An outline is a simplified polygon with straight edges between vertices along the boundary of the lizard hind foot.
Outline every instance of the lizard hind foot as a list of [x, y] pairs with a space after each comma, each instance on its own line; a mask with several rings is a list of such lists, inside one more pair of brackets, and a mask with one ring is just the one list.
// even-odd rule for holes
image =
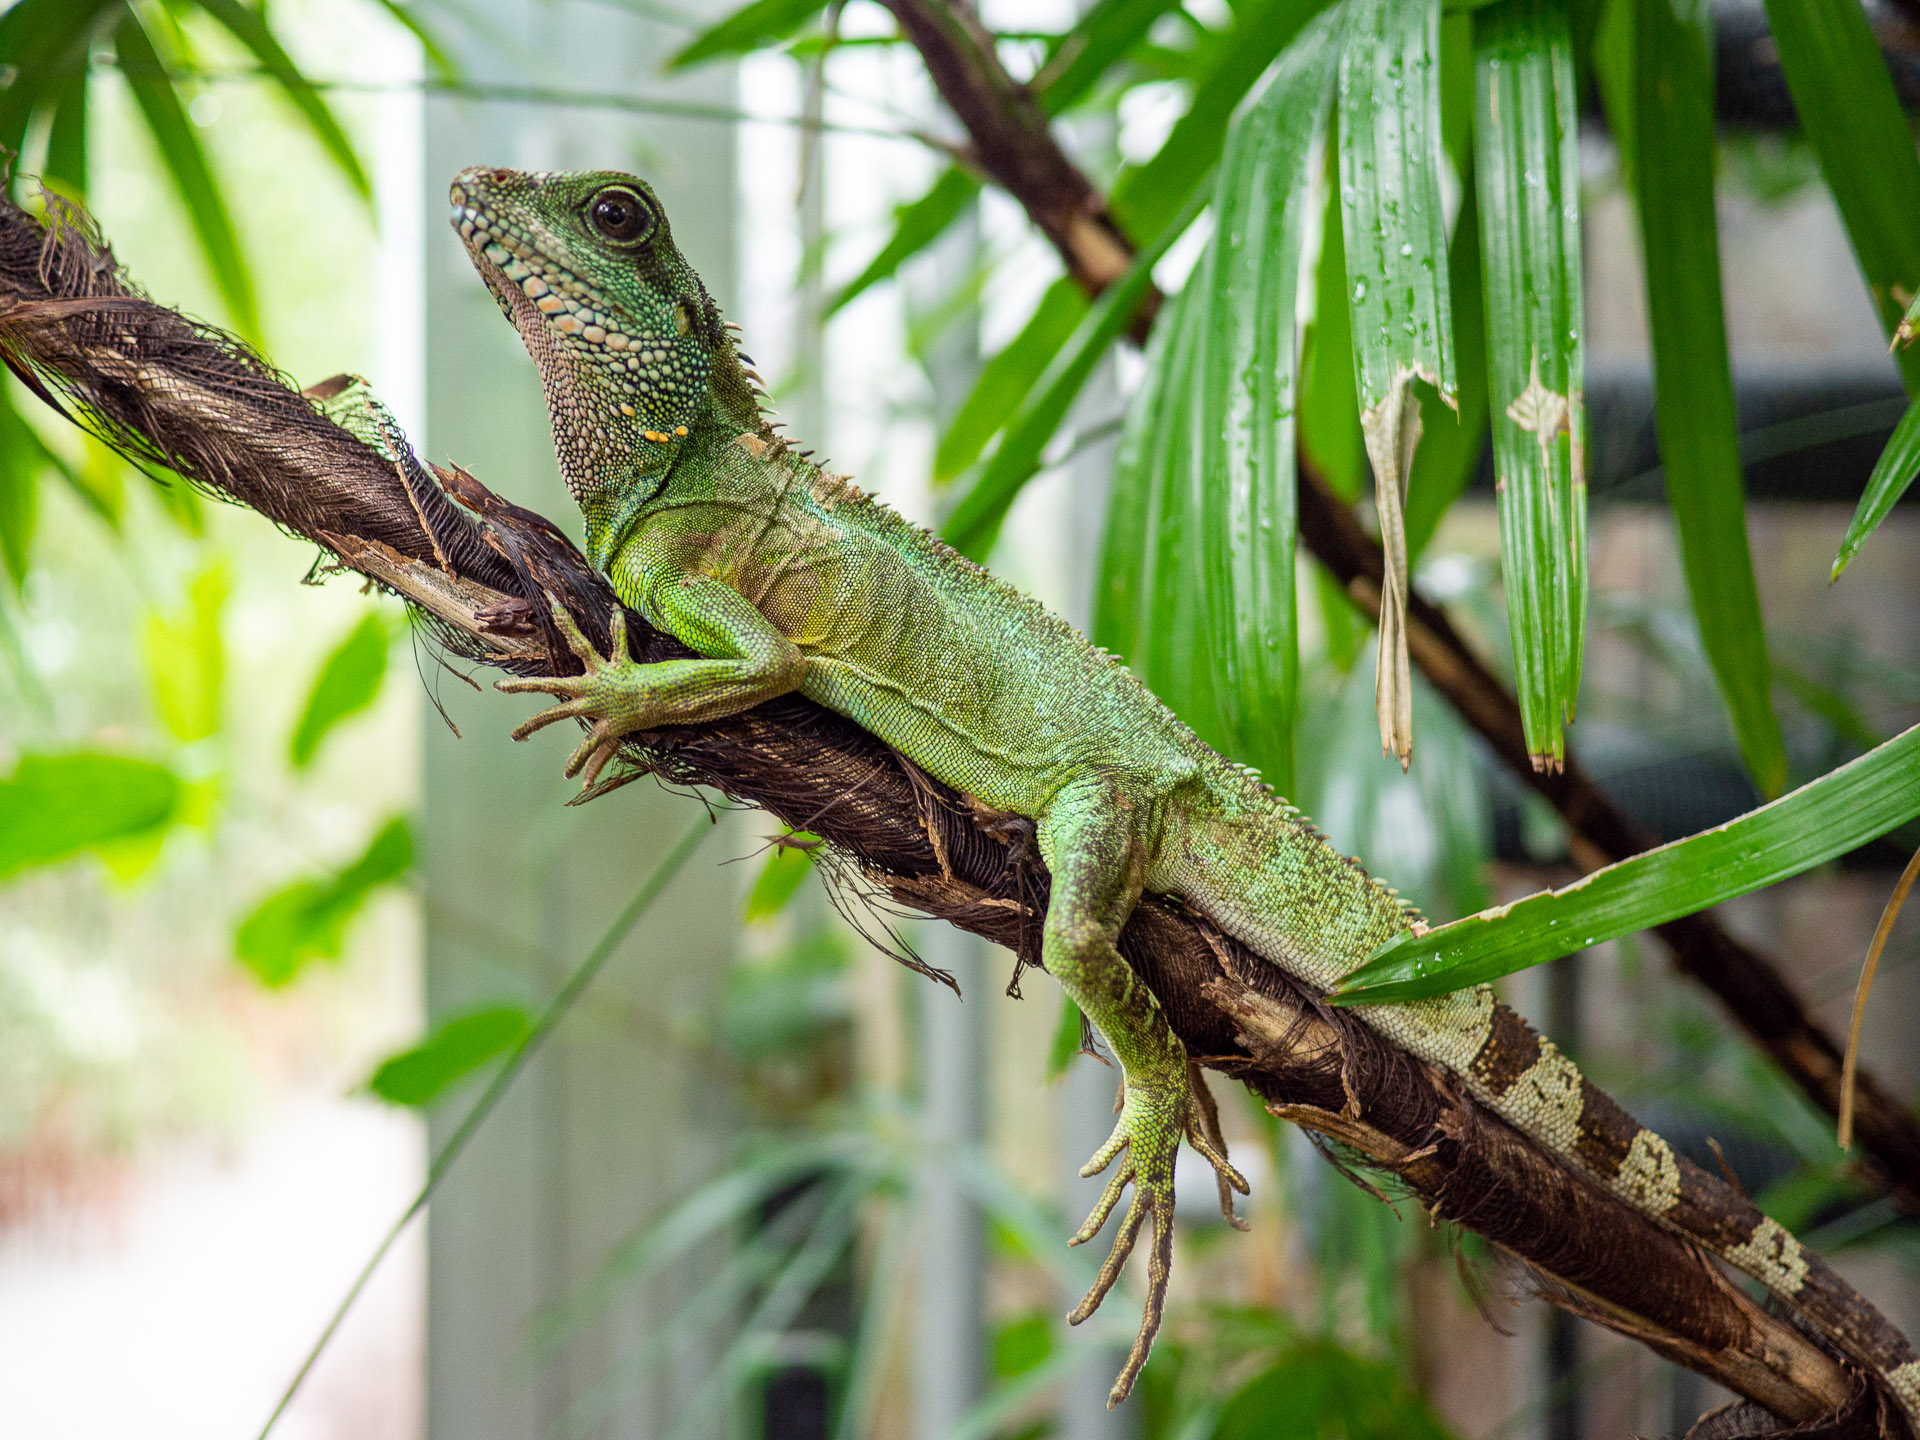
[[1147, 1266], [1147, 1293], [1140, 1327], [1126, 1361], [1109, 1394], [1108, 1407], [1113, 1408], [1127, 1397], [1148, 1357], [1163, 1316], [1171, 1268], [1175, 1202], [1174, 1172], [1179, 1143], [1183, 1135], [1216, 1171], [1225, 1218], [1239, 1230], [1248, 1226], [1232, 1214], [1232, 1192], [1249, 1193], [1248, 1182], [1228, 1160], [1215, 1109], [1196, 1071], [1188, 1071], [1189, 1091], [1174, 1103], [1155, 1102], [1146, 1091], [1128, 1087], [1122, 1113], [1110, 1138], [1080, 1172], [1084, 1176], [1096, 1175], [1124, 1153], [1122, 1161], [1070, 1245], [1083, 1244], [1098, 1236], [1130, 1184], [1133, 1195], [1107, 1256], [1091, 1288], [1066, 1319], [1077, 1326], [1094, 1313], [1112, 1289], [1149, 1219], [1151, 1226]]

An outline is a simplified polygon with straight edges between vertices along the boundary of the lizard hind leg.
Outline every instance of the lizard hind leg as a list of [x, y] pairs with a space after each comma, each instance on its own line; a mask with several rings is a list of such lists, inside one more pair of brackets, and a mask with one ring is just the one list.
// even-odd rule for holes
[[1125, 1399], [1149, 1353], [1163, 1313], [1172, 1259], [1175, 1160], [1184, 1135], [1214, 1167], [1223, 1184], [1246, 1194], [1247, 1184], [1214, 1142], [1212, 1122], [1192, 1093], [1189, 1061], [1156, 1000], [1119, 954], [1116, 940], [1142, 889], [1150, 843], [1142, 820], [1158, 806], [1130, 803], [1116, 777], [1102, 777], [1065, 790], [1049, 805], [1039, 838], [1054, 879], [1042, 947], [1045, 966], [1100, 1031], [1124, 1071], [1121, 1112], [1111, 1136], [1080, 1173], [1090, 1177], [1119, 1162], [1097, 1205], [1069, 1244], [1095, 1239], [1130, 1185], [1133, 1194], [1107, 1258], [1087, 1295], [1067, 1318], [1075, 1325], [1089, 1318], [1115, 1284], [1143, 1229], [1150, 1223], [1147, 1296], [1141, 1326], [1125, 1365], [1110, 1393], [1109, 1407]]

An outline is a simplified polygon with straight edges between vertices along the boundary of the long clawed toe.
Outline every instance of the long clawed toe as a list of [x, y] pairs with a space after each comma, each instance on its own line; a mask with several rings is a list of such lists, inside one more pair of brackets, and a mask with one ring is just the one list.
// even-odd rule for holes
[[1067, 1318], [1070, 1324], [1078, 1325], [1091, 1317], [1115, 1284], [1136, 1242], [1139, 1229], [1150, 1207], [1150, 1202], [1144, 1202], [1136, 1186], [1136, 1193], [1094, 1284]]
[[1185, 1123], [1186, 1138], [1194, 1150], [1209, 1162], [1214, 1170], [1222, 1216], [1232, 1228], [1244, 1232], [1250, 1229], [1250, 1223], [1234, 1213], [1233, 1194], [1250, 1195], [1250, 1187], [1245, 1177], [1230, 1162], [1216, 1104], [1198, 1064], [1189, 1059], [1187, 1069], [1189, 1098]]
[[1171, 1269], [1173, 1234], [1173, 1201], [1170, 1193], [1163, 1200], [1157, 1199], [1149, 1205], [1154, 1227], [1148, 1259], [1148, 1291], [1141, 1324], [1126, 1361], [1109, 1393], [1108, 1408], [1113, 1409], [1126, 1399], [1149, 1355], [1162, 1320]]
[[1250, 1230], [1250, 1222], [1236, 1214], [1232, 1200], [1235, 1193], [1245, 1196], [1250, 1195], [1250, 1185], [1242, 1173], [1229, 1162], [1224, 1153], [1218, 1152], [1201, 1138], [1190, 1134], [1188, 1138], [1194, 1149], [1211, 1163], [1214, 1170], [1222, 1216], [1231, 1227], [1244, 1233]]
[[625, 611], [620, 605], [613, 607], [610, 619], [611, 644], [609, 657], [603, 658], [584, 634], [565, 605], [550, 592], [545, 592], [555, 626], [576, 657], [580, 659], [589, 674], [628, 659]]
[[[1144, 1157], [1134, 1130], [1143, 1121], [1124, 1112], [1110, 1139], [1080, 1172], [1084, 1177], [1098, 1174], [1125, 1149], [1126, 1160], [1109, 1181], [1100, 1198], [1068, 1244], [1077, 1246], [1094, 1238], [1105, 1225], [1129, 1184], [1133, 1197], [1105, 1261], [1091, 1288], [1067, 1318], [1075, 1326], [1090, 1318], [1114, 1286], [1148, 1218], [1153, 1222], [1148, 1261], [1148, 1287], [1142, 1322], [1126, 1362], [1109, 1395], [1108, 1408], [1116, 1407], [1130, 1392], [1148, 1356], [1162, 1320], [1171, 1268], [1174, 1210], [1173, 1155], [1161, 1153], [1151, 1145]], [[1215, 1171], [1223, 1215], [1235, 1229], [1248, 1230], [1248, 1223], [1234, 1214], [1232, 1196], [1250, 1194], [1248, 1181], [1228, 1159], [1216, 1109], [1197, 1072], [1191, 1072], [1187, 1108], [1173, 1132], [1175, 1151], [1181, 1134]]]
[[[583, 697], [577, 697], [538, 712], [515, 727], [510, 734], [514, 741], [525, 741], [540, 730], [559, 721], [587, 713], [588, 701]], [[508, 693], [570, 693], [552, 688], [558, 678], [572, 680], [577, 677], [558, 677], [533, 680], [513, 680], [496, 682], [498, 690]]]
[[587, 790], [593, 788], [605, 766], [617, 755], [625, 728], [613, 718], [599, 713], [600, 702], [593, 693], [603, 672], [632, 662], [628, 642], [626, 614], [623, 608], [615, 605], [610, 616], [610, 654], [604, 658], [583, 633], [563, 603], [550, 592], [546, 596], [555, 628], [583, 667], [581, 674], [518, 678], [496, 682], [496, 689], [506, 693], [544, 693], [563, 698], [561, 703], [538, 712], [514, 728], [511, 738], [522, 742], [545, 727], [569, 718], [589, 718], [597, 721], [568, 759], [564, 772], [567, 777], [581, 776]]
[[1143, 1189], [1131, 1164], [1116, 1176], [1073, 1244], [1097, 1234], [1114, 1207], [1121, 1186], [1132, 1180], [1135, 1193], [1108, 1255], [1092, 1287], [1066, 1319], [1077, 1326], [1093, 1314], [1116, 1283], [1147, 1219], [1152, 1219], [1152, 1232], [1148, 1257], [1148, 1291], [1139, 1328], [1126, 1361], [1109, 1394], [1108, 1408], [1113, 1408], [1126, 1399], [1148, 1357], [1162, 1321], [1171, 1268], [1174, 1209], [1171, 1187], [1150, 1186]]
[[[1124, 1112], [1111, 1137], [1080, 1172], [1083, 1176], [1096, 1175], [1125, 1150], [1127, 1157], [1108, 1182], [1098, 1202], [1069, 1243], [1076, 1245], [1092, 1240], [1106, 1224], [1129, 1184], [1133, 1196], [1106, 1258], [1091, 1288], [1066, 1319], [1076, 1326], [1091, 1317], [1115, 1285], [1147, 1219], [1153, 1221], [1148, 1270], [1148, 1293], [1140, 1328], [1126, 1362], [1109, 1395], [1109, 1409], [1125, 1399], [1144, 1364], [1161, 1323], [1170, 1271], [1174, 1211], [1173, 1156], [1154, 1156], [1151, 1145], [1144, 1157], [1135, 1129], [1143, 1123], [1138, 1114]], [[1173, 1130], [1173, 1143], [1176, 1150], [1182, 1126]]]
[[[1127, 1186], [1135, 1178], [1134, 1166], [1129, 1162], [1110, 1179], [1101, 1197], [1079, 1230], [1068, 1242], [1071, 1247], [1091, 1241], [1104, 1226]], [[1083, 1168], [1081, 1175], [1086, 1178], [1090, 1172]]]
[[611, 721], [603, 718], [597, 721], [571, 755], [564, 769], [564, 775], [568, 778], [582, 776], [584, 785], [591, 786], [603, 767], [618, 751], [621, 737], [626, 732]]
[[603, 725], [598, 725], [575, 754], [578, 764], [571, 760], [566, 773], [570, 778], [578, 770], [584, 789], [591, 790], [596, 784], [604, 767], [619, 754], [621, 737], [617, 735], [602, 735]]

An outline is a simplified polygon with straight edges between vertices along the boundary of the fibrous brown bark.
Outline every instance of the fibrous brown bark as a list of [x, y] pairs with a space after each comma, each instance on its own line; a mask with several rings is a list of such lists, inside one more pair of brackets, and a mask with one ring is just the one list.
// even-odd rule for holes
[[[321, 547], [324, 563], [361, 574], [406, 599], [449, 651], [519, 675], [579, 669], [551, 623], [548, 595], [564, 603], [603, 651], [616, 596], [552, 524], [491, 494], [472, 476], [422, 468], [380, 409], [345, 380], [317, 388], [352, 428], [343, 428], [237, 342], [143, 299], [124, 282], [95, 238], [58, 209], [51, 233], [23, 211], [0, 205], [0, 357], [51, 403], [68, 410], [125, 453], [164, 465]], [[1532, 1268], [1546, 1297], [1630, 1335], [1792, 1421], [1842, 1415], [1838, 1436], [1877, 1433], [1867, 1382], [1785, 1321], [1755, 1306], [1705, 1255], [1584, 1181], [1461, 1092], [1448, 1076], [1409, 1056], [1171, 902], [1149, 896], [1123, 934], [1123, 947], [1196, 1057], [1251, 1086], [1276, 1111], [1331, 1139], [1357, 1160], [1388, 1173], [1430, 1212], [1477, 1230]], [[1033, 955], [1048, 889], [1026, 820], [984, 816], [853, 723], [795, 695], [715, 723], [637, 736], [630, 759], [671, 778], [713, 787], [826, 838], [844, 879]], [[629, 612], [634, 656], [651, 661], [688, 652]]]
[[[1096, 190], [1044, 125], [1032, 122], [1037, 110], [999, 64], [986, 35], [964, 0], [885, 0], [906, 35], [920, 52], [935, 85], [968, 130], [975, 162], [1013, 196], [1056, 245], [1075, 278], [1097, 292], [1100, 268], [1087, 244], [1051, 219], [1066, 208], [1103, 217], [1103, 236], [1117, 235]], [[1415, 594], [1409, 610], [1409, 648], [1413, 661], [1520, 780], [1552, 804], [1568, 827], [1577, 859], [1592, 869], [1648, 848], [1651, 842], [1585, 774], [1571, 754], [1560, 771], [1536, 771], [1526, 746], [1518, 703], [1438, 609]], [[1679, 969], [1714, 994], [1729, 1014], [1817, 1106], [1837, 1117], [1843, 1052], [1764, 953], [1734, 938], [1712, 916], [1701, 913], [1658, 928]], [[1301, 455], [1298, 528], [1303, 546], [1341, 582], [1362, 609], [1377, 619], [1384, 556], [1379, 544]], [[1920, 1216], [1920, 1118], [1863, 1069], [1858, 1073], [1854, 1136], [1877, 1179], [1910, 1211]]]

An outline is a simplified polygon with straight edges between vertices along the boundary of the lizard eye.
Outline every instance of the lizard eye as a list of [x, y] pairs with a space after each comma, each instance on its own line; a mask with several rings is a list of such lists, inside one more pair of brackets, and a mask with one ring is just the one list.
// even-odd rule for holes
[[587, 209], [588, 217], [594, 229], [606, 239], [625, 244], [639, 243], [649, 237], [654, 230], [654, 217], [651, 207], [638, 193], [625, 187], [615, 186], [598, 191], [589, 202]]

